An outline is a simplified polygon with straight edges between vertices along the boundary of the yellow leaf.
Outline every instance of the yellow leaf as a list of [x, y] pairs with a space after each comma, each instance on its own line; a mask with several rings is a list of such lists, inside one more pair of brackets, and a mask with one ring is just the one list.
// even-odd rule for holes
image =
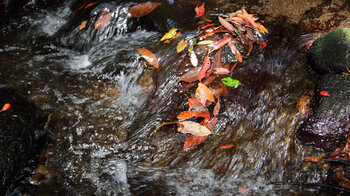
[[174, 28], [170, 30], [168, 31], [170, 32], [168, 32], [162, 37], [160, 41], [162, 41], [173, 38], [176, 34], [177, 30], [178, 29]]
[[199, 42], [198, 41], [197, 45], [208, 45], [214, 43], [214, 41], [210, 40], [204, 40]]
[[265, 27], [265, 26], [258, 22], [257, 24], [260, 31], [261, 32], [265, 34], [269, 32], [268, 31]]
[[185, 42], [183, 39], [178, 43], [176, 50], [177, 48], [177, 52], [179, 53], [184, 50], [188, 43], [188, 42], [187, 38]]

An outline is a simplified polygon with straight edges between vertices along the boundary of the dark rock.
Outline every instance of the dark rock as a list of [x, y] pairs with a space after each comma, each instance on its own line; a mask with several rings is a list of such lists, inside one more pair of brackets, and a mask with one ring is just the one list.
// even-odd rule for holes
[[43, 128], [45, 120], [40, 114], [33, 103], [28, 102], [25, 98], [19, 95], [12, 90], [5, 88], [0, 88], [0, 108], [6, 103], [11, 103], [11, 108], [6, 111], [0, 112], [0, 177], [1, 175], [0, 184], [0, 195], [10, 194], [11, 195], [17, 195], [23, 192], [28, 184], [25, 179], [30, 175], [30, 171], [36, 166], [36, 161], [44, 142], [43, 136], [45, 135]]
[[316, 73], [321, 74], [334, 73], [338, 73], [347, 72], [346, 67], [350, 65], [350, 28], [344, 28], [342, 29], [338, 29], [334, 31], [328, 33], [322, 36], [317, 40], [313, 43], [308, 52], [308, 57], [309, 63], [311, 67]]
[[[345, 142], [350, 125], [350, 102], [349, 98], [350, 94], [350, 79], [341, 75], [329, 74], [322, 77], [321, 78], [316, 88], [314, 98], [311, 105], [311, 116], [301, 127], [298, 131], [298, 137], [302, 142], [322, 148], [326, 150], [333, 150]], [[330, 96], [324, 96], [320, 95], [320, 91], [327, 91]]]

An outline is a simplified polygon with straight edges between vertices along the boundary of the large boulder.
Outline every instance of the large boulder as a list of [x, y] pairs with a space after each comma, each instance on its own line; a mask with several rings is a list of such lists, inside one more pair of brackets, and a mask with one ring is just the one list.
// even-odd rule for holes
[[[315, 91], [315, 96], [311, 105], [311, 116], [301, 127], [298, 131], [298, 138], [306, 144], [308, 144], [328, 150], [333, 150], [345, 142], [350, 126], [350, 79], [341, 75], [329, 74], [321, 77]], [[320, 94], [328, 95], [323, 91], [328, 92], [329, 96], [324, 96]]]
[[346, 66], [350, 66], [350, 28], [341, 28], [343, 29], [338, 29], [328, 33], [324, 35], [314, 42], [310, 48], [309, 47], [308, 56], [309, 64], [314, 71], [319, 74], [336, 73], [340, 73], [348, 71], [347, 70]]
[[36, 108], [34, 104], [29, 102], [23, 97], [11, 90], [6, 88], [0, 88], [0, 109], [7, 103], [11, 104], [11, 109], [1, 112], [0, 113], [0, 191], [0, 195], [18, 195], [22, 193], [28, 185], [26, 179], [30, 174], [31, 170], [36, 167], [37, 157], [44, 143], [45, 130], [43, 130], [45, 119]]

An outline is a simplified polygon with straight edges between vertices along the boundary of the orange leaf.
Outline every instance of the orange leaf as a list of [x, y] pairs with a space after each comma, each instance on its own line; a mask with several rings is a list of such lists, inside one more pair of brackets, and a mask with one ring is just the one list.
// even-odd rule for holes
[[211, 66], [211, 62], [209, 58], [209, 56], [206, 56], [204, 59], [204, 61], [200, 70], [198, 73], [198, 78], [201, 83], [201, 80], [205, 77], [206, 73], [210, 67]]
[[160, 67], [159, 66], [158, 64], [158, 60], [157, 58], [152, 52], [147, 49], [143, 48], [139, 49], [136, 49], [145, 59], [147, 62], [156, 68]]
[[198, 136], [190, 135], [186, 140], [183, 147], [183, 151], [188, 150], [186, 149], [190, 149], [202, 143], [208, 136]]
[[203, 106], [198, 100], [191, 98], [189, 100], [188, 98], [188, 103], [190, 107], [197, 106], [202, 106], [203, 108]]
[[247, 23], [257, 30], [260, 30], [258, 26], [255, 22], [254, 19], [251, 17], [252, 16], [248, 14], [245, 9], [242, 9], [243, 17], [242, 19]]
[[10, 109], [11, 107], [10, 103], [5, 103], [0, 112], [6, 111]]
[[94, 25], [94, 29], [97, 30], [101, 29], [107, 25], [110, 20], [112, 16], [113, 12], [107, 13], [105, 12], [107, 11], [102, 10], [102, 17], [101, 15], [100, 19], [97, 20]]
[[190, 118], [194, 116], [196, 113], [195, 111], [183, 111], [185, 112], [181, 112], [177, 117], [177, 119], [181, 120], [185, 120]]
[[196, 90], [196, 94], [195, 92], [196, 99], [201, 100], [201, 102], [204, 106], [206, 102], [206, 100], [207, 100], [211, 102], [215, 102], [215, 101], [212, 91], [205, 85], [201, 83], [198, 83], [198, 88]]
[[137, 4], [130, 8], [129, 12], [130, 16], [134, 18], [138, 17], [142, 17], [145, 16], [149, 14], [156, 8], [163, 3], [158, 3], [147, 1], [149, 2], [141, 3]]
[[199, 112], [195, 113], [195, 117], [198, 118], [198, 117], [202, 117], [207, 120], [209, 121], [210, 119], [210, 115], [209, 111], [205, 111], [203, 112]]
[[203, 15], [205, 11], [204, 2], [202, 5], [198, 7], [198, 5], [195, 9], [196, 15], [195, 17], [197, 18], [203, 16]]
[[219, 147], [221, 149], [228, 149], [234, 147], [234, 145], [230, 144], [231, 145], [227, 145]]
[[87, 20], [83, 21], [79, 27], [79, 31], [80, 31], [86, 26], [87, 22]]

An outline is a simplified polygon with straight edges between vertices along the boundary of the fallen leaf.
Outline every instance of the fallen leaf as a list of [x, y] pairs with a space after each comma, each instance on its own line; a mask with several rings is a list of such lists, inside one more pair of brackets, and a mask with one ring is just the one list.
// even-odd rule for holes
[[170, 30], [168, 30], [170, 31], [165, 34], [164, 35], [160, 40], [161, 41], [162, 41], [173, 38], [176, 34], [177, 30], [178, 29], [174, 28]]
[[228, 149], [233, 147], [235, 146], [231, 144], [229, 145], [221, 146], [218, 148], [223, 149]]
[[243, 60], [241, 54], [234, 44], [231, 42], [229, 42], [228, 45], [230, 47], [231, 51], [234, 55], [236, 55], [237, 60], [238, 60], [241, 64]]
[[206, 111], [202, 112], [196, 112], [195, 115], [196, 118], [201, 117], [207, 120], [208, 122], [210, 119], [210, 115], [209, 111]]
[[230, 73], [230, 70], [226, 69], [227, 68], [218, 67], [216, 68], [214, 68], [214, 74], [220, 75], [224, 75]]
[[251, 52], [253, 47], [253, 43], [250, 41], [248, 41], [248, 48], [249, 46], [247, 56], [249, 56]]
[[11, 108], [11, 104], [9, 103], [5, 103], [0, 112], [3, 112], [9, 110]]
[[219, 16], [218, 18], [220, 23], [228, 30], [232, 33], [233, 31], [234, 33], [234, 26], [230, 23], [221, 17]]
[[88, 4], [83, 8], [86, 9], [96, 4], [98, 2], [93, 2]]
[[188, 105], [191, 107], [195, 106], [199, 106], [203, 107], [203, 106], [198, 100], [191, 98], [189, 98], [188, 101]]
[[101, 29], [106, 26], [109, 22], [112, 16], [113, 12], [106, 13], [106, 11], [104, 10], [102, 10], [102, 17], [101, 15], [100, 19], [97, 20], [94, 25], [94, 30], [98, 30]]
[[330, 96], [328, 92], [329, 91], [320, 91], [320, 95], [329, 97]]
[[213, 115], [216, 116], [219, 114], [220, 108], [220, 103], [219, 99], [218, 99], [216, 104], [213, 110]]
[[217, 123], [218, 119], [217, 117], [213, 117], [206, 125], [206, 126], [209, 130], [213, 131]]
[[214, 25], [214, 23], [209, 23], [211, 24], [206, 24], [200, 27], [201, 31], [202, 30]]
[[214, 41], [210, 40], [204, 40], [199, 42], [198, 41], [197, 45], [208, 45], [214, 43]]
[[200, 136], [190, 135], [186, 140], [183, 147], [183, 151], [190, 149], [204, 142], [205, 140], [208, 136]]
[[197, 80], [198, 80], [198, 75], [200, 68], [195, 68], [187, 72], [180, 77], [179, 81], [183, 81], [186, 82], [191, 83]]
[[203, 15], [205, 12], [204, 2], [202, 5], [198, 7], [198, 5], [195, 9], [196, 15], [195, 17], [197, 18], [203, 16]]
[[232, 87], [236, 87], [240, 85], [242, 85], [240, 81], [238, 80], [233, 79], [230, 77], [225, 77], [227, 78], [223, 78], [221, 79], [222, 83], [226, 85], [227, 86]]
[[83, 21], [79, 27], [79, 31], [80, 31], [86, 26], [87, 22], [87, 20]]
[[256, 23], [260, 31], [261, 32], [265, 34], [269, 33], [268, 32], [268, 31], [265, 26], [258, 22], [259, 23]]
[[251, 16], [251, 15], [248, 14], [245, 9], [242, 9], [243, 17], [242, 19], [247, 23], [257, 30], [260, 30], [258, 26], [254, 20]]
[[216, 53], [214, 57], [214, 61], [213, 66], [215, 68], [219, 67], [223, 67], [222, 60], [221, 55], [222, 57], [222, 49], [219, 49]]
[[208, 55], [204, 58], [204, 61], [200, 70], [198, 73], [198, 78], [201, 83], [201, 81], [206, 75], [206, 71], [207, 72], [211, 65], [211, 62]]
[[232, 38], [231, 37], [227, 37], [225, 38], [224, 38], [218, 41], [215, 45], [213, 50], [217, 50], [224, 46], [225, 45], [232, 41]]
[[156, 68], [160, 67], [159, 66], [158, 64], [158, 60], [157, 58], [152, 52], [147, 49], [143, 48], [139, 49], [135, 49], [144, 57], [147, 62]]
[[267, 42], [267, 41], [260, 44], [260, 48], [258, 52], [259, 53], [267, 46]]
[[204, 126], [199, 124], [199, 123], [191, 121], [181, 121], [177, 123], [179, 125], [177, 130], [182, 133], [186, 134], [187, 133], [198, 136], [207, 136], [211, 134], [211, 132], [208, 128]]
[[191, 64], [195, 67], [197, 67], [198, 63], [198, 59], [195, 53], [195, 52], [192, 51], [190, 54], [190, 60]]
[[188, 52], [191, 53], [192, 53], [194, 47], [197, 43], [197, 39], [195, 39], [188, 49]]
[[176, 50], [177, 48], [177, 52], [179, 53], [185, 49], [188, 43], [188, 42], [187, 38], [184, 42], [183, 38], [178, 44]]
[[304, 159], [307, 161], [313, 162], [316, 163], [320, 162], [324, 157], [324, 155], [322, 154], [318, 156], [308, 156]]
[[142, 17], [147, 15], [149, 14], [156, 8], [163, 3], [159, 3], [153, 2], [148, 1], [148, 2], [141, 3], [137, 4], [130, 8], [129, 12], [130, 16], [134, 18], [138, 17]]
[[211, 90], [205, 85], [201, 83], [198, 83], [198, 88], [196, 90], [195, 96], [197, 100], [200, 100], [201, 104], [204, 105], [205, 105], [207, 100], [211, 102], [215, 102], [215, 100]]
[[183, 111], [185, 112], [181, 112], [177, 117], [177, 119], [182, 120], [186, 120], [194, 116], [195, 116], [196, 112], [194, 111]]

